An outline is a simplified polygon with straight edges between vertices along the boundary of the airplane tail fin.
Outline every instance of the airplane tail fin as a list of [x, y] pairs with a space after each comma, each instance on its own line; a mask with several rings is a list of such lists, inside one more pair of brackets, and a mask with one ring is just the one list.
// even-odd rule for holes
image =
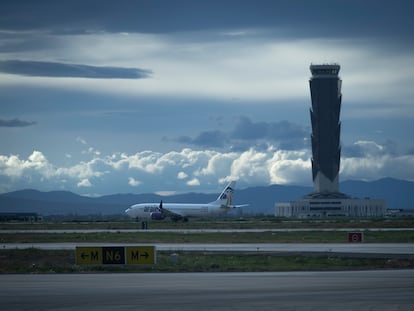
[[233, 195], [235, 187], [236, 182], [235, 181], [231, 181], [224, 189], [219, 196], [216, 201], [212, 202], [218, 205], [226, 207], [232, 207], [233, 197]]

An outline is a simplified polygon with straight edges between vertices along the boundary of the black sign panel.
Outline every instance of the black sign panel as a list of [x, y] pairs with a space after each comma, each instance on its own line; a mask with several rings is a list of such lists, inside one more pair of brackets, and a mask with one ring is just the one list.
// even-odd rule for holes
[[103, 256], [102, 260], [103, 264], [125, 264], [125, 254], [124, 247], [102, 247], [102, 256]]

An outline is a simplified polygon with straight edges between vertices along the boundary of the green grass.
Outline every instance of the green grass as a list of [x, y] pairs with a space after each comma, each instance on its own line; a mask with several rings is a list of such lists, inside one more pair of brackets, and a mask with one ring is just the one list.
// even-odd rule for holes
[[[310, 231], [306, 232], [266, 232], [256, 233], [252, 232], [230, 233], [169, 233], [149, 232], [127, 233], [120, 232], [116, 233], [61, 233], [57, 234], [43, 233], [6, 233], [1, 235], [0, 243], [47, 243], [70, 242], [77, 242], [81, 243], [88, 242], [151, 243], [343, 243], [347, 242], [347, 232], [331, 231], [327, 232], [321, 231]], [[364, 231], [364, 242], [369, 243], [410, 243], [414, 242], [414, 231], [402, 230], [404, 231]]]
[[[393, 227], [398, 228], [414, 228], [414, 219], [410, 218], [400, 219], [350, 219], [346, 218], [332, 219], [308, 219], [304, 220], [294, 219], [284, 219], [269, 216], [269, 217], [234, 218], [220, 219], [201, 219], [193, 218], [188, 222], [171, 222], [170, 220], [158, 221], [148, 221], [149, 229], [250, 229], [255, 228], [259, 229], [310, 228], [387, 228]], [[92, 220], [87, 220], [55, 221], [47, 220], [39, 222], [30, 223], [14, 222], [6, 222], [0, 223], [0, 230], [7, 229], [23, 230], [26, 229], [34, 230], [59, 229], [109, 229], [113, 230], [120, 229], [141, 229], [141, 223], [130, 219], [123, 219], [107, 221], [90, 219]]]
[[[61, 250], [52, 250], [26, 249], [24, 250], [0, 250], [0, 273], [76, 273], [99, 272], [237, 272], [278, 271], [306, 271], [371, 269], [396, 268], [414, 268], [414, 259], [381, 259], [326, 257], [319, 257], [296, 255], [280, 255], [261, 253], [222, 253], [200, 252], [179, 252], [175, 253], [169, 252], [157, 252], [157, 264], [152, 266], [132, 266], [123, 265], [93, 266], [85, 265], [81, 266], [75, 265], [75, 251]], [[176, 261], [172, 260], [172, 256], [175, 256]]]

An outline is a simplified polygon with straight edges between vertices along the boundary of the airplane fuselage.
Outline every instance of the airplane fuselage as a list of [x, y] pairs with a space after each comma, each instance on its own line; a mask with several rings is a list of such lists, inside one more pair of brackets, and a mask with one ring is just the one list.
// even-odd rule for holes
[[[207, 203], [208, 204], [201, 204], [179, 203], [164, 203], [163, 208], [168, 211], [174, 213], [183, 217], [189, 217], [208, 216], [217, 215], [225, 213], [228, 209], [219, 205]], [[130, 217], [135, 218], [144, 219], [149, 218], [147, 219], [155, 218], [151, 215], [154, 215], [160, 212], [159, 203], [139, 203], [141, 204], [136, 204], [130, 207], [126, 212]]]
[[133, 205], [124, 212], [129, 216], [138, 219], [146, 219], [161, 220], [168, 217], [173, 220], [177, 220], [181, 219], [186, 221], [188, 217], [204, 217], [224, 214], [230, 210], [242, 206], [238, 205], [232, 205], [232, 198], [236, 181], [231, 181], [223, 190], [215, 201], [208, 203], [201, 204], [197, 203], [163, 203], [162, 200], [158, 203], [141, 203]]

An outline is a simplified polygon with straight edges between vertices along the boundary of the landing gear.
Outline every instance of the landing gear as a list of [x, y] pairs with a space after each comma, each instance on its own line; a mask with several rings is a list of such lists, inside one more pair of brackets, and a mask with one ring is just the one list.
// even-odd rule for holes
[[147, 230], [148, 228], [148, 221], [144, 220], [140, 221], [141, 220], [137, 217], [136, 216], [135, 221], [138, 222], [136, 223], [141, 222], [141, 229], [143, 230]]
[[176, 217], [171, 217], [171, 219], [173, 222], [177, 222], [182, 219], [181, 218], [181, 217], [175, 216]]
[[187, 217], [177, 216], [173, 216], [175, 217], [171, 217], [171, 220], [174, 222], [182, 221], [184, 222], [188, 222], [188, 218]]

